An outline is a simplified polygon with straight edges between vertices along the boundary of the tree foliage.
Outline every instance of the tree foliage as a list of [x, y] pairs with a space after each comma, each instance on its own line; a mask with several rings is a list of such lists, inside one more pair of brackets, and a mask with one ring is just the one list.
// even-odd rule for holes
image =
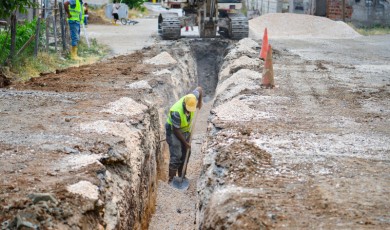
[[123, 1], [117, 0], [117, 2], [119, 2], [124, 3], [128, 5], [130, 9], [136, 8], [140, 8], [145, 1], [146, 3], [146, 0], [121, 0]]
[[[37, 19], [34, 19], [34, 20], [30, 22], [26, 22], [26, 23], [17, 27], [16, 32], [15, 48], [18, 50], [28, 41], [31, 36], [35, 34], [36, 30]], [[5, 32], [0, 32], [0, 47], [2, 51], [0, 54], [0, 64], [4, 62], [8, 57], [10, 53], [10, 48], [11, 40], [9, 36], [7, 36], [7, 32], [3, 31]], [[29, 55], [31, 55], [33, 51], [35, 42], [31, 42], [33, 43], [25, 49], [25, 53]], [[40, 33], [43, 34], [45, 25], [43, 22], [41, 25], [41, 29]], [[43, 36], [41, 36], [42, 40], [39, 41], [42, 45], [44, 41]], [[3, 44], [5, 45], [3, 48]]]
[[31, 8], [35, 6], [34, 1], [32, 0], [1, 0], [0, 3], [0, 18], [4, 18], [3, 19], [7, 18], [11, 16], [15, 10], [17, 10], [22, 13], [25, 13], [27, 10], [27, 8]]

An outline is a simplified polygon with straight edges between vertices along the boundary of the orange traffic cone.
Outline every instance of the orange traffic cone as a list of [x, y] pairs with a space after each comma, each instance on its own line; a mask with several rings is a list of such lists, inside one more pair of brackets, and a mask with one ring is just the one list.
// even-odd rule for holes
[[274, 80], [274, 75], [272, 61], [272, 48], [270, 44], [268, 47], [268, 51], [265, 62], [263, 72], [262, 80], [262, 84], [261, 85], [267, 88], [271, 88], [275, 87]]
[[268, 39], [267, 28], [265, 28], [264, 34], [262, 42], [261, 52], [260, 55], [260, 59], [265, 60], [267, 56], [268, 47], [269, 43], [268, 45]]

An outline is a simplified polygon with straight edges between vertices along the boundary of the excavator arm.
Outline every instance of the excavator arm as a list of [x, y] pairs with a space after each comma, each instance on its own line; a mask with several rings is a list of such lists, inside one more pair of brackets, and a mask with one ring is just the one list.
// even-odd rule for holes
[[202, 1], [198, 1], [198, 18], [199, 22], [198, 22], [200, 37], [203, 38], [211, 38], [216, 37], [216, 33], [218, 20], [217, 15], [217, 0], [206, 0]]
[[177, 14], [179, 13], [169, 12], [160, 14], [158, 22], [158, 31], [164, 39], [179, 39], [181, 35], [181, 28], [185, 26], [183, 22], [189, 18], [196, 18], [196, 24], [199, 29], [200, 38], [213, 38], [217, 36], [217, 28], [219, 29], [219, 33], [223, 36], [238, 40], [247, 37], [249, 33], [248, 20], [245, 16], [240, 13], [240, 10], [242, 6], [241, 0], [175, 0], [171, 2], [168, 0], [162, 0], [164, 6], [171, 9], [180, 10], [185, 14], [184, 16]]

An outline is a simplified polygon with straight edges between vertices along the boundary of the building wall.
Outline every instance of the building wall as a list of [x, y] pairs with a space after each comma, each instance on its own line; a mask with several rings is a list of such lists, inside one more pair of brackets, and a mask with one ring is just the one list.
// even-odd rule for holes
[[[351, 21], [354, 25], [361, 26], [385, 25], [390, 26], [390, 0], [345, 0], [345, 21]], [[334, 20], [343, 20], [342, 0], [327, 0], [327, 17]]]
[[250, 14], [259, 14], [261, 15], [269, 13], [281, 13], [282, 11], [283, 1], [285, 0], [246, 0], [245, 2], [248, 10]]
[[315, 15], [320, 16], [326, 16], [326, 11], [327, 13], [326, 8], [327, 4], [326, 1], [322, 0], [317, 0], [316, 3], [316, 8]]
[[[248, 17], [252, 18], [258, 15], [261, 15], [269, 13], [278, 13], [285, 12], [316, 15], [319, 16], [325, 16], [333, 20], [343, 20], [343, 0], [245, 0], [248, 10]], [[345, 19], [347, 22], [351, 22], [355, 25], [360, 26], [366, 26], [381, 25], [390, 26], [390, 0], [345, 0]]]
[[[343, 20], [343, 6], [342, 1], [344, 0], [327, 0], [327, 17], [333, 20]], [[347, 21], [351, 21], [352, 13], [352, 5], [354, 1], [355, 0], [349, 1], [350, 0], [345, 0], [345, 20]], [[360, 1], [364, 1], [366, 0], [362, 0]]]
[[289, 0], [289, 11], [290, 13], [305, 14], [309, 14], [313, 15], [315, 13], [316, 9], [316, 0]]
[[384, 1], [385, 0], [371, 1], [360, 0], [360, 2], [353, 5], [353, 12], [351, 20], [354, 25], [361, 26], [372, 26], [379, 25], [390, 26], [390, 0]]
[[260, 14], [273, 13], [281, 13], [282, 11], [283, 0], [262, 0], [260, 5], [259, 8], [260, 6], [259, 12], [260, 10]]

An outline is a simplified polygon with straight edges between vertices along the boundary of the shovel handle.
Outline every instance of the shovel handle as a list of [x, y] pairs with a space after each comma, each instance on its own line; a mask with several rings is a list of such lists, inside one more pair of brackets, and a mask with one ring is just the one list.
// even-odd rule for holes
[[[182, 171], [181, 180], [182, 181], [184, 177], [186, 171], [187, 165], [189, 158], [189, 154], [190, 148], [188, 148], [186, 152], [186, 155]], [[196, 123], [196, 119], [197, 117], [198, 111], [196, 111], [195, 114], [194, 118], [192, 122], [192, 123], [190, 132], [189, 141], [191, 145], [192, 135], [192, 129], [193, 131]]]

